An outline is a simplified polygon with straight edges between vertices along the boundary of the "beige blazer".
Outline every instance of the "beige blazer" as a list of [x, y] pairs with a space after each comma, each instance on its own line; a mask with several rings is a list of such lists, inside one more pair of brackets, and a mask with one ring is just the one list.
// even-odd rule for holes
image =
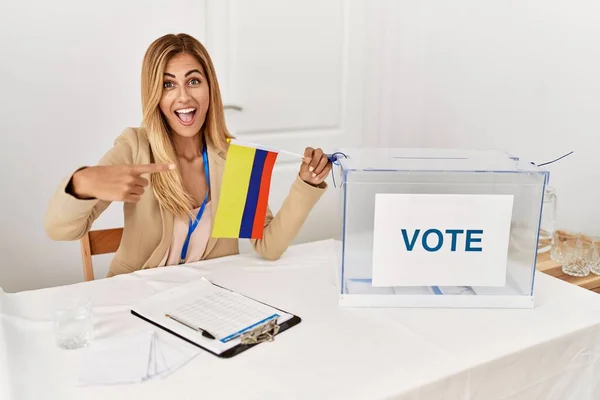
[[[124, 229], [121, 243], [110, 265], [108, 276], [132, 272], [137, 270], [157, 267], [167, 250], [173, 235], [174, 215], [160, 207], [157, 199], [149, 185], [138, 203], [123, 203], [124, 211]], [[268, 260], [276, 260], [283, 254], [299, 231], [312, 208], [318, 201], [326, 189], [326, 185], [322, 188], [317, 188], [306, 183], [297, 176], [291, 187], [288, 195], [278, 213], [274, 217], [269, 208], [266, 216], [264, 234], [262, 240], [252, 240], [252, 245], [258, 254]], [[80, 239], [89, 231], [93, 223], [111, 202], [96, 200], [79, 200], [65, 191], [72, 175], [63, 181], [51, 199], [46, 212], [44, 224], [47, 235], [54, 240], [64, 241]], [[132, 164], [145, 164], [153, 162], [149, 143], [142, 128], [127, 128], [116, 140], [113, 148], [100, 159], [99, 165]], [[226, 154], [209, 145], [207, 149], [208, 153], [210, 174], [212, 211], [213, 219], [216, 213], [225, 161]], [[202, 259], [210, 259], [239, 253], [238, 239], [219, 239], [210, 237]]]

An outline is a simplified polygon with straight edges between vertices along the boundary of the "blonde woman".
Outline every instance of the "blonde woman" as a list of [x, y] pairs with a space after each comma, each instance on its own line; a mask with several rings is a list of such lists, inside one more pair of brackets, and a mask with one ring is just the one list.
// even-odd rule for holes
[[[52, 240], [77, 240], [90, 230], [93, 223], [112, 201], [124, 202], [124, 229], [121, 243], [110, 266], [109, 276], [162, 266], [167, 266], [236, 254], [238, 250], [238, 239], [220, 239], [211, 237], [212, 224], [216, 212], [227, 150], [227, 140], [230, 136], [226, 128], [222, 101], [215, 71], [209, 55], [201, 43], [187, 34], [162, 36], [150, 45], [143, 60], [141, 87], [144, 124], [139, 128], [127, 128], [116, 140], [113, 148], [104, 155], [98, 165], [79, 169], [63, 181], [51, 200], [45, 216], [45, 230]], [[287, 248], [326, 189], [325, 179], [332, 166], [321, 150], [308, 147], [296, 178], [280, 210], [275, 216], [267, 209], [263, 239], [251, 241], [258, 255], [270, 260], [278, 259]]]

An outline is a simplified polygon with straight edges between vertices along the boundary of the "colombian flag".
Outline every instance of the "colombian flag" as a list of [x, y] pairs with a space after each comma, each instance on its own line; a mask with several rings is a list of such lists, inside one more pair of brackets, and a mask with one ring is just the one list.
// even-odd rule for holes
[[231, 140], [227, 155], [220, 196], [212, 232], [212, 237], [223, 238], [238, 238], [261, 239], [263, 235], [263, 230], [268, 202], [272, 172], [278, 153], [273, 151], [238, 144]]

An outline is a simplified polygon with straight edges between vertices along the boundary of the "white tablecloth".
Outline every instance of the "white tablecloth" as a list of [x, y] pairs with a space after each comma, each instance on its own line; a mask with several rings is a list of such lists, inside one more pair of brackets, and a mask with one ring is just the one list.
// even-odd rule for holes
[[[266, 262], [253, 255], [240, 255], [182, 267], [159, 268], [75, 285], [11, 294], [1, 294], [2, 329], [0, 333], [0, 398], [31, 399], [230, 399], [393, 399], [562, 400], [600, 399], [600, 296], [540, 273], [536, 277], [536, 308], [523, 310], [447, 309], [352, 309], [339, 307], [335, 279], [333, 242], [326, 241], [292, 247], [278, 262]], [[54, 345], [51, 317], [53, 298], [79, 292], [91, 293], [95, 308], [95, 335], [100, 338], [148, 328], [148, 324], [130, 314], [128, 304], [203, 275], [222, 285], [299, 315], [304, 322], [277, 337], [274, 342], [261, 344], [231, 359], [221, 359], [204, 352], [166, 378], [136, 384], [82, 387], [76, 385], [83, 350], [61, 350]], [[169, 334], [157, 329], [159, 336]]]

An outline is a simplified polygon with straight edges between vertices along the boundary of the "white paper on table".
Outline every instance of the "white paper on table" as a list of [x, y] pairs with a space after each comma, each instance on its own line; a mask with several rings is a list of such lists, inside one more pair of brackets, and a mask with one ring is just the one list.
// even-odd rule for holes
[[162, 339], [153, 331], [143, 331], [122, 336], [107, 338], [95, 341], [85, 350], [84, 363], [79, 380], [80, 385], [95, 385], [112, 384], [135, 383], [154, 378], [162, 378], [179, 368], [195, 357], [201, 350], [193, 348], [177, 339], [171, 341]]
[[364, 294], [371, 295], [394, 294], [393, 288], [389, 287], [373, 287], [370, 279], [349, 279], [346, 283], [346, 293], [354, 295], [359, 294]]
[[164, 353], [162, 349], [162, 342], [159, 346], [159, 339], [155, 334], [155, 369], [152, 375], [158, 375], [163, 372], [169, 369], [169, 365], [168, 365], [164, 356]]
[[163, 378], [181, 367], [194, 358], [201, 350], [198, 348], [194, 348], [179, 339], [171, 341], [160, 339], [157, 335], [157, 343], [160, 343], [157, 347], [157, 360], [158, 360], [156, 377]]
[[439, 288], [443, 295], [475, 295], [475, 293], [471, 287], [465, 286], [449, 286], [451, 287], [444, 286], [439, 287]]
[[403, 287], [397, 286], [393, 288], [396, 295], [431, 295], [435, 293], [432, 287], [426, 286], [405, 286]]
[[85, 353], [79, 381], [80, 385], [111, 384], [140, 382], [147, 378], [152, 359], [151, 351], [154, 334], [152, 330], [143, 332], [97, 340], [92, 342], [89, 347], [84, 349]]

